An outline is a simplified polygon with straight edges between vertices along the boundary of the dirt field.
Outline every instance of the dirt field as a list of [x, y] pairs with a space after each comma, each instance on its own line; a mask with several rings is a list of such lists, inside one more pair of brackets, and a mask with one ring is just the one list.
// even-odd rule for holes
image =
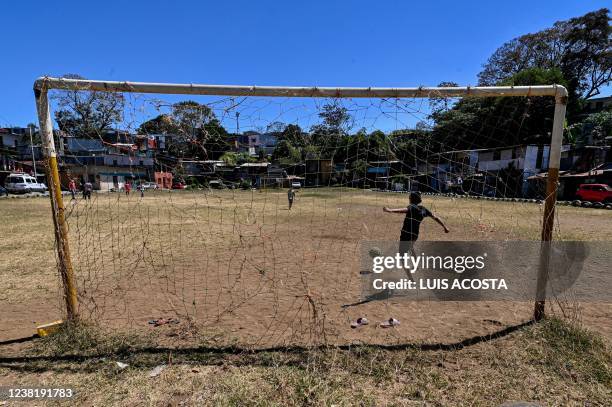
[[[200, 343], [260, 347], [291, 345], [367, 343], [371, 344], [450, 343], [499, 330], [530, 319], [532, 303], [486, 302], [473, 303], [380, 301], [342, 309], [342, 305], [358, 301], [361, 290], [358, 257], [360, 240], [397, 240], [404, 215], [383, 214], [382, 206], [405, 207], [407, 195], [333, 189], [301, 190], [291, 211], [287, 210], [286, 191], [150, 192], [142, 201], [137, 195], [99, 194], [90, 202], [68, 203], [70, 241], [79, 290], [82, 317], [114, 332], [131, 331], [153, 336], [157, 345], [188, 346]], [[56, 272], [49, 203], [45, 198], [28, 199], [7, 199], [0, 201], [0, 245], [2, 249], [0, 276], [4, 289], [0, 294], [2, 328], [0, 340], [32, 335], [35, 325], [62, 318], [62, 304]], [[421, 229], [421, 240], [538, 240], [542, 214], [542, 205], [431, 197], [425, 197], [424, 204], [446, 221], [451, 231], [447, 236], [435, 222], [426, 219]], [[554, 238], [565, 240], [612, 240], [612, 212], [560, 206]], [[583, 304], [578, 313], [587, 326], [611, 338], [611, 304]], [[377, 323], [391, 317], [401, 320], [401, 326], [390, 330], [377, 328]], [[179, 323], [153, 328], [147, 321], [158, 318], [175, 318]], [[373, 324], [351, 331], [350, 321], [365, 315]]]

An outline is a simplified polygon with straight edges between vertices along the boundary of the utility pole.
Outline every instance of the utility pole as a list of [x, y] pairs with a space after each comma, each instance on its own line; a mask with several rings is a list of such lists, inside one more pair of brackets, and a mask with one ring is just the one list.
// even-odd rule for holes
[[37, 178], [37, 173], [35, 157], [34, 152], [33, 138], [32, 131], [32, 125], [29, 125], [28, 128], [29, 128], [29, 132], [31, 149], [32, 158], [34, 173], [34, 178], [38, 179]]
[[236, 150], [238, 151], [240, 146], [239, 137], [239, 120], [240, 112], [236, 111], [235, 113], [236, 121]]

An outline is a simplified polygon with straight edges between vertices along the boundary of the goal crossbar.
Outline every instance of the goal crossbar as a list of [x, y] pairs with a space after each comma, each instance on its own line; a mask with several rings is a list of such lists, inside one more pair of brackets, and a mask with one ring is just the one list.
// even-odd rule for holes
[[544, 96], [567, 97], [568, 93], [565, 87], [561, 85], [516, 86], [436, 87], [401, 87], [397, 88], [383, 87], [303, 87], [257, 86], [155, 83], [118, 81], [106, 81], [42, 77], [36, 80], [34, 88], [38, 90], [52, 89], [71, 90], [146, 93], [239, 96], [346, 98], [420, 98], [443, 97], [493, 97]]

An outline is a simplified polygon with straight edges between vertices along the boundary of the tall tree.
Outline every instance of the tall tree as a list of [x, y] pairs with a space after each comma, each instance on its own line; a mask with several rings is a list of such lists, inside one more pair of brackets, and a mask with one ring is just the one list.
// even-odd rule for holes
[[177, 134], [179, 130], [177, 125], [169, 114], [161, 114], [150, 120], [144, 122], [138, 127], [138, 132], [142, 134]]
[[[465, 98], [458, 101], [451, 109], [435, 111], [431, 114], [435, 124], [433, 131], [433, 140], [436, 143], [430, 146], [435, 151], [506, 146], [527, 143], [544, 143], [549, 141], [555, 101], [550, 98], [500, 98]], [[557, 69], [546, 70], [538, 68], [532, 68], [520, 72], [501, 82], [502, 85], [509, 85], [566, 84], [561, 72]]]
[[612, 31], [609, 22], [609, 10], [604, 8], [569, 20], [556, 22], [552, 27], [536, 33], [524, 35], [505, 43], [494, 52], [478, 75], [480, 85], [494, 85], [511, 77], [521, 71], [530, 68], [552, 69], [557, 67], [567, 81], [572, 96], [587, 99], [599, 94], [601, 89], [609, 83], [612, 77], [611, 36]]
[[[121, 121], [124, 108], [124, 98], [121, 93], [113, 92], [105, 92], [81, 90], [68, 90], [61, 91], [52, 96], [52, 100], [57, 104], [57, 108], [55, 112], [55, 119], [58, 125], [59, 129], [64, 131], [71, 135], [82, 137], [99, 137], [102, 132], [112, 127]], [[62, 77], [72, 79], [84, 79], [82, 76], [74, 74], [67, 74]]]
[[312, 126], [310, 141], [312, 145], [316, 146], [321, 158], [333, 158], [337, 152], [343, 138], [348, 132], [352, 126], [352, 116], [349, 114], [348, 109], [336, 102], [323, 105], [321, 110], [318, 115], [323, 120], [319, 124]]
[[158, 133], [172, 135], [168, 143], [170, 152], [182, 157], [216, 159], [230, 149], [227, 131], [216, 118], [213, 111], [206, 105], [193, 101], [184, 101], [173, 104], [171, 114], [163, 114], [141, 124], [138, 131], [147, 134], [153, 134]]
[[296, 147], [301, 147], [307, 144], [308, 140], [308, 135], [303, 132], [300, 126], [294, 124], [290, 124], [285, 126], [283, 130], [277, 137], [278, 141], [287, 141], [292, 145]]

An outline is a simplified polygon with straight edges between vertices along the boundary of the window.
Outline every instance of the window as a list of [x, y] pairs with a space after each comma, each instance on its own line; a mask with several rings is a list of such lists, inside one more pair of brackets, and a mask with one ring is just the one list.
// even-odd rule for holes
[[493, 153], [493, 160], [496, 161], [501, 159], [501, 150], [495, 150]]
[[118, 162], [117, 159], [113, 159], [113, 166], [118, 166]]
[[512, 159], [516, 159], [517, 157], [517, 149], [515, 148], [513, 149], [512, 150]]

